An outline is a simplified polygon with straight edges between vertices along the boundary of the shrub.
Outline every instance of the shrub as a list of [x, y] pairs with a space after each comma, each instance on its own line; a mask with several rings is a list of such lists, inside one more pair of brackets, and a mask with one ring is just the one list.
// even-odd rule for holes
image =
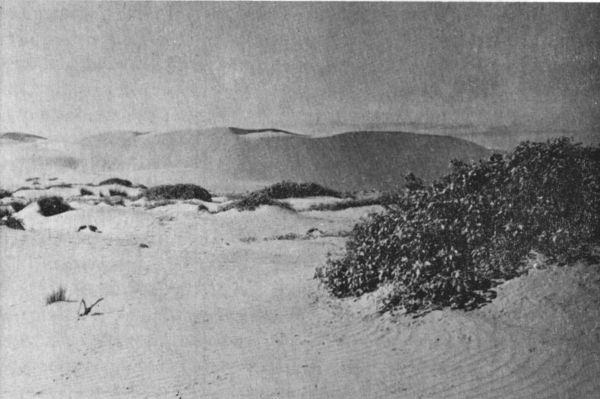
[[207, 190], [199, 186], [192, 184], [176, 184], [172, 185], [161, 185], [149, 188], [146, 192], [146, 197], [151, 200], [170, 199], [199, 199], [203, 201], [211, 201], [211, 195]]
[[9, 197], [13, 194], [11, 192], [3, 189], [0, 189], [0, 199], [7, 197]]
[[40, 209], [41, 214], [46, 217], [56, 215], [68, 211], [72, 209], [69, 204], [65, 202], [63, 198], [58, 196], [54, 196], [48, 197], [41, 198], [37, 201]]
[[109, 189], [109, 195], [112, 196], [117, 196], [126, 197], [128, 196], [127, 192], [121, 190]]
[[393, 287], [382, 303], [382, 311], [400, 306], [410, 313], [445, 306], [469, 309], [485, 301], [489, 290], [497, 281], [509, 279], [523, 273], [526, 256], [533, 250], [556, 261], [563, 262], [587, 256], [591, 244], [600, 241], [600, 148], [584, 147], [562, 138], [542, 143], [524, 142], [506, 156], [495, 154], [488, 160], [470, 164], [454, 161], [449, 175], [427, 187], [412, 177], [407, 178], [407, 192], [384, 214], [374, 214], [354, 227], [346, 244], [345, 254], [339, 259], [329, 258], [325, 266], [318, 269], [316, 275], [335, 296], [358, 296], [388, 284]]
[[230, 205], [224, 208], [224, 210], [235, 208], [241, 211], [253, 210], [262, 205], [277, 206], [286, 209], [293, 210], [293, 208], [289, 203], [277, 200], [288, 198], [301, 198], [315, 196], [332, 196], [340, 198], [342, 197], [341, 193], [324, 187], [314, 183], [296, 183], [283, 181], [259, 190], [251, 192], [242, 196]]
[[18, 219], [13, 216], [8, 216], [6, 220], [2, 223], [12, 229], [21, 230], [25, 230], [22, 220]]
[[329, 196], [341, 198], [342, 194], [334, 190], [327, 188], [315, 183], [299, 183], [283, 181], [275, 184], [258, 191], [274, 199], [296, 198], [300, 198], [316, 196]]
[[80, 195], [83, 196], [87, 196], [94, 195], [94, 193], [86, 188], [81, 188], [80, 191]]
[[53, 303], [62, 301], [66, 301], [66, 290], [61, 286], [59, 286], [59, 288], [50, 294], [46, 297], [46, 304], [49, 305]]
[[14, 212], [18, 212], [25, 208], [27, 205], [27, 203], [23, 203], [18, 201], [12, 201], [8, 204], [13, 208]]
[[117, 184], [128, 187], [132, 187], [132, 183], [131, 181], [119, 178], [109, 178], [99, 183], [99, 185], [104, 185]]
[[276, 206], [280, 207], [284, 209], [293, 210], [292, 206], [288, 202], [280, 201], [276, 200], [269, 196], [266, 192], [262, 191], [259, 191], [250, 193], [242, 198], [223, 208], [223, 210], [228, 210], [233, 208], [237, 209], [241, 211], [252, 211], [261, 206], [262, 205]]

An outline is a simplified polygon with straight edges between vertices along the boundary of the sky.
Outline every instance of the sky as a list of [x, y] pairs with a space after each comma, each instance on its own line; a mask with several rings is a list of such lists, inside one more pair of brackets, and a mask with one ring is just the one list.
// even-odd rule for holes
[[72, 137], [113, 130], [162, 131], [216, 126], [275, 127], [299, 130], [340, 129], [353, 125], [406, 123], [457, 126], [526, 126], [534, 128], [600, 129], [600, 4], [486, 3], [336, 3], [62, 2], [2, 1], [1, 20], [0, 131], [19, 131], [50, 137]]

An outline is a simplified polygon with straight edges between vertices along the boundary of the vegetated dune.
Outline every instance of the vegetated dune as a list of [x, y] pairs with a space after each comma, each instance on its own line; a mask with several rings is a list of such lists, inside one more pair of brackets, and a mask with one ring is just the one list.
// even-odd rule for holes
[[[497, 298], [490, 304], [473, 312], [438, 310], [418, 319], [404, 316], [375, 315], [376, 293], [356, 300], [336, 300], [328, 296], [313, 277], [316, 265], [324, 263], [328, 252], [340, 252], [345, 245], [342, 237], [274, 240], [268, 238], [291, 233], [302, 235], [311, 227], [330, 233], [349, 229], [367, 210], [354, 208], [336, 213], [294, 212], [266, 206], [254, 212], [229, 211], [213, 215], [179, 203], [146, 211], [127, 207], [87, 206], [47, 218], [35, 214], [22, 215], [32, 228], [21, 232], [0, 226], [0, 313], [2, 317], [0, 348], [0, 397], [71, 397], [334, 398], [593, 398], [600, 389], [599, 265], [578, 265], [537, 270], [499, 286]], [[88, 317], [76, 317], [81, 297], [89, 303], [101, 297], [105, 298]], [[45, 305], [46, 296], [61, 285], [70, 301]], [[77, 229], [81, 225], [96, 225], [101, 233]]]
[[159, 134], [135, 135], [102, 135], [86, 139], [81, 142], [83, 169], [89, 172], [107, 171], [118, 172], [145, 184], [188, 182], [200, 184], [214, 191], [252, 189], [282, 180], [314, 182], [339, 190], [389, 189], [402, 183], [404, 175], [411, 171], [427, 180], [441, 176], [447, 170], [451, 159], [475, 160], [488, 155], [489, 151], [475, 144], [457, 138], [396, 132], [356, 132], [317, 138], [298, 135], [275, 129], [262, 129], [250, 131], [240, 129], [217, 128], [200, 131], [181, 131]]

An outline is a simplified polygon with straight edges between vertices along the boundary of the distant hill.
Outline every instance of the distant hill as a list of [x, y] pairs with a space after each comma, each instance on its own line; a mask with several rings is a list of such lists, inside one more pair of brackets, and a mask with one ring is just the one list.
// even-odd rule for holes
[[183, 181], [197, 183], [215, 191], [248, 189], [282, 180], [316, 182], [338, 190], [365, 190], [370, 189], [387, 190], [403, 185], [403, 175], [412, 172], [427, 180], [439, 177], [448, 171], [449, 162], [453, 159], [474, 160], [490, 155], [490, 151], [476, 144], [453, 137], [394, 132], [359, 131], [318, 138], [299, 135], [277, 129], [264, 129], [217, 128], [205, 130], [188, 130], [157, 134], [135, 135], [99, 135], [80, 141], [81, 166], [89, 173], [109, 173], [143, 182], [157, 183]]
[[48, 140], [44, 137], [32, 134], [23, 133], [15, 132], [8, 132], [6, 133], [0, 134], [0, 140], [4, 141], [25, 142], [32, 142], [40, 140]]

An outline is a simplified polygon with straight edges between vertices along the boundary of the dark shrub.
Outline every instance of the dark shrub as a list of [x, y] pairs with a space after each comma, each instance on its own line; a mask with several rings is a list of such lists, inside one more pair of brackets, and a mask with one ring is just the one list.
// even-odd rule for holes
[[27, 205], [28, 204], [17, 201], [13, 201], [8, 204], [13, 208], [14, 212], [18, 212], [25, 208]]
[[0, 189], [0, 199], [7, 197], [10, 197], [12, 195], [11, 192], [3, 189]]
[[317, 275], [335, 296], [361, 295], [385, 284], [392, 285], [391, 293], [383, 300], [383, 310], [399, 306], [410, 312], [448, 306], [468, 309], [485, 300], [486, 292], [495, 282], [512, 278], [524, 272], [524, 259], [533, 250], [561, 263], [588, 256], [591, 245], [600, 241], [600, 148], [583, 147], [563, 138], [543, 143], [524, 142], [505, 158], [497, 153], [488, 160], [470, 164], [453, 161], [451, 174], [426, 188], [412, 176], [407, 179], [408, 190], [385, 214], [375, 214], [355, 226], [347, 242], [345, 255], [338, 259], [329, 259], [324, 267], [317, 269]]
[[296, 198], [300, 198], [316, 196], [329, 196], [341, 198], [343, 194], [315, 183], [297, 183], [284, 181], [272, 185], [261, 190], [259, 192], [263, 193], [271, 198], [275, 199]]
[[125, 191], [119, 190], [109, 189], [109, 195], [112, 196], [116, 196], [127, 197], [128, 195]]
[[38, 200], [38, 204], [40, 209], [41, 214], [46, 217], [56, 215], [73, 209], [65, 202], [62, 197], [56, 196], [51, 197], [45, 197]]
[[12, 216], [8, 216], [4, 224], [5, 225], [10, 228], [18, 230], [25, 230], [23, 223], [21, 220], [16, 218]]
[[170, 199], [198, 199], [204, 201], [211, 201], [211, 195], [207, 190], [199, 186], [192, 184], [176, 184], [172, 185], [162, 185], [149, 188], [146, 192], [146, 197], [151, 200]]
[[91, 191], [85, 188], [81, 188], [80, 191], [80, 195], [83, 196], [88, 196], [93, 195], [95, 194]]
[[131, 181], [119, 178], [109, 178], [99, 183], [99, 185], [104, 185], [117, 184], [128, 187], [132, 187], [132, 183]]

